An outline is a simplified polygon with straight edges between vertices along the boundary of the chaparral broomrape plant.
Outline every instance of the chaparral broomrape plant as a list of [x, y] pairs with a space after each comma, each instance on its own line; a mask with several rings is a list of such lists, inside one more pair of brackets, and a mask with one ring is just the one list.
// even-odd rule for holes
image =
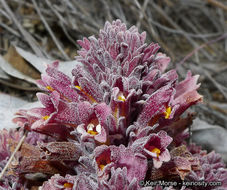
[[[107, 22], [97, 38], [93, 36], [77, 41], [81, 47], [76, 58], [84, 66], [78, 65], [73, 69], [71, 78], [58, 70], [58, 62], [48, 65], [46, 72], [42, 74], [38, 84], [45, 93], [37, 93], [37, 97], [44, 107], [27, 110], [19, 110], [13, 121], [18, 124], [21, 129], [30, 131], [20, 150], [16, 155], [17, 162], [10, 165], [10, 173], [6, 173], [0, 184], [1, 189], [29, 189], [35, 186], [42, 190], [78, 189], [113, 190], [162, 189], [227, 189], [227, 171], [219, 155], [213, 152], [207, 153], [195, 145], [188, 145], [186, 140], [189, 135], [188, 127], [193, 119], [191, 113], [182, 115], [192, 105], [202, 101], [202, 97], [197, 91], [199, 84], [197, 84], [198, 75], [193, 76], [189, 70], [185, 79], [179, 83], [176, 70], [165, 71], [171, 59], [159, 51], [159, 45], [154, 43], [149, 45], [145, 44], [146, 32], [139, 33], [137, 28], [133, 26], [129, 30], [119, 19], [111, 23]], [[15, 138], [12, 144], [11, 136], [4, 130], [1, 135], [0, 165], [2, 169], [12, 151], [15, 144], [19, 139]], [[178, 186], [170, 187], [142, 187], [146, 180], [156, 181], [161, 180], [178, 182]], [[220, 182], [220, 186], [198, 187], [184, 187], [182, 181], [209, 182], [213, 181]], [[7, 147], [11, 141], [11, 148]], [[10, 181], [9, 175], [13, 176]]]

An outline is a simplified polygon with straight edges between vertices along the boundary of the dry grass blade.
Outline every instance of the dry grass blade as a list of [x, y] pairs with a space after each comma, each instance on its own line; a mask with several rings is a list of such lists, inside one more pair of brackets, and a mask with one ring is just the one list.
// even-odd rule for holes
[[37, 43], [34, 42], [34, 38], [25, 30], [24, 29], [18, 20], [14, 15], [7, 3], [6, 4], [5, 0], [1, 0], [1, 2], [3, 6], [6, 10], [14, 22], [17, 27], [24, 37], [25, 39], [28, 43], [32, 49], [37, 55], [42, 56], [43, 56], [42, 52], [41, 51], [37, 46]]
[[0, 83], [3, 85], [14, 88], [20, 90], [28, 91], [32, 91], [37, 92], [41, 90], [37, 87], [24, 87], [20, 85], [15, 84], [11, 82], [10, 82], [0, 79]]
[[54, 6], [52, 6], [50, 1], [48, 0], [46, 0], [46, 2], [48, 6], [56, 16], [59, 20], [61, 27], [67, 37], [70, 41], [71, 42], [76, 46], [77, 44], [75, 40], [71, 37], [66, 28], [66, 27], [68, 24], [67, 20], [57, 11], [58, 10], [52, 7]]
[[178, 64], [179, 65], [183, 64], [185, 61], [186, 61], [194, 54], [205, 47], [205, 46], [210, 45], [214, 43], [224, 39], [227, 38], [227, 33], [224, 34], [217, 38], [213, 40], [211, 40], [208, 42], [203, 44], [195, 49], [189, 54], [182, 59]]
[[19, 33], [10, 27], [3, 23], [0, 23], [0, 27], [1, 26], [14, 35], [18, 37], [21, 37]]
[[223, 10], [227, 11], [227, 6], [223, 4], [222, 3], [215, 0], [207, 0], [207, 2], [213, 5], [223, 9]]
[[[153, 8], [168, 21], [174, 28], [179, 30], [182, 31], [182, 35], [184, 35], [186, 39], [187, 39], [189, 43], [191, 43], [194, 48], [195, 48], [199, 47], [198, 43], [195, 42], [191, 37], [187, 35], [179, 25], [161, 9], [162, 8], [157, 5], [158, 4], [152, 3]], [[203, 48], [201, 51], [204, 55], [204, 56], [210, 60], [212, 60], [212, 58]]]
[[59, 50], [66, 60], [70, 60], [70, 59], [66, 53], [64, 51], [60, 43], [54, 34], [52, 30], [49, 26], [41, 12], [35, 0], [32, 0], [32, 1], [37, 12], [40, 17], [40, 18], [45, 26], [50, 35], [55, 43]]
[[205, 76], [207, 76], [207, 77], [215, 86], [223, 95], [227, 101], [227, 95], [223, 90], [222, 86], [212, 78], [208, 72], [209, 71], [204, 70]]

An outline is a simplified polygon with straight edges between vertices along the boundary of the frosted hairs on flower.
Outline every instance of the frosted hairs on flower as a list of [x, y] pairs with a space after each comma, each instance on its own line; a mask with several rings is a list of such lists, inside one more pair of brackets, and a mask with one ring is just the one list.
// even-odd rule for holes
[[[32, 145], [37, 155], [21, 155], [21, 163], [18, 163], [19, 178], [25, 177], [38, 171], [46, 176], [42, 179], [44, 183], [36, 182], [41, 190], [54, 189], [116, 189], [145, 189], [138, 184], [142, 180], [172, 180], [180, 182], [185, 179], [198, 181], [202, 179], [209, 181], [212, 172], [218, 172], [211, 178], [223, 182], [226, 178], [226, 170], [221, 160], [215, 159], [216, 167], [207, 167], [207, 163], [212, 153], [202, 157], [192, 152], [192, 146], [187, 144], [185, 140], [189, 136], [188, 127], [193, 119], [192, 115], [183, 116], [186, 110], [192, 105], [202, 101], [202, 96], [196, 91], [199, 87], [198, 80], [198, 75], [193, 76], [189, 70], [185, 80], [178, 82], [178, 74], [174, 69], [166, 71], [171, 58], [158, 51], [160, 47], [157, 43], [145, 44], [146, 32], [139, 33], [135, 25], [129, 29], [119, 19], [111, 23], [106, 22], [104, 29], [100, 30], [98, 38], [93, 36], [77, 41], [81, 47], [76, 58], [84, 66], [78, 65], [72, 71], [73, 79], [58, 70], [58, 62], [49, 65], [38, 82], [39, 87], [46, 92], [36, 94], [43, 107], [26, 110], [19, 110], [14, 121], [23, 129], [39, 134], [45, 134], [49, 136], [49, 141]], [[31, 181], [27, 181], [27, 185], [31, 185]], [[159, 185], [156, 189], [163, 189]]]

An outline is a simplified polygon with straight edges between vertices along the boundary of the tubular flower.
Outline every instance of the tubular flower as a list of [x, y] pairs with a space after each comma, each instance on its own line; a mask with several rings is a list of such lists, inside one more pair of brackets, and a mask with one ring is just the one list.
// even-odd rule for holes
[[104, 180], [101, 180], [98, 185], [98, 188], [101, 189], [109, 189], [107, 190], [120, 189], [118, 190], [122, 189], [126, 190], [137, 189], [138, 187], [138, 185], [135, 177], [130, 183], [127, 179], [127, 170], [124, 166], [124, 168], [116, 168], [118, 169], [111, 168], [111, 172], [110, 176], [111, 176], [109, 180], [108, 181]]
[[[88, 115], [88, 116], [84, 122], [77, 127], [76, 131], [82, 135], [81, 138], [84, 142], [85, 141], [89, 138], [92, 138], [96, 140], [97, 142], [102, 143], [107, 143], [109, 135], [109, 133], [107, 123], [107, 119], [111, 114], [111, 108], [104, 103], [100, 103], [102, 104], [99, 104], [92, 106], [92, 111], [90, 115]], [[83, 112], [86, 113], [86, 112], [87, 111]]]
[[72, 101], [77, 102], [79, 97], [79, 95], [75, 92], [71, 86], [71, 78], [63, 73], [57, 70], [58, 64], [59, 64], [57, 61], [47, 66], [46, 73], [41, 75], [41, 80], [38, 80], [37, 83], [40, 88], [45, 91], [47, 91], [50, 93], [54, 91], [57, 91], [60, 95], [63, 100], [70, 102]]
[[57, 133], [62, 135], [66, 135], [68, 129], [72, 130], [80, 125], [92, 126], [94, 124], [100, 126], [102, 133], [108, 134], [106, 123], [107, 118], [111, 113], [110, 108], [104, 103], [96, 105], [92, 105], [88, 102], [80, 102], [76, 103], [70, 102], [65, 102], [61, 100], [58, 92], [54, 91], [49, 96], [45, 94], [38, 93], [37, 95], [39, 99], [45, 107], [41, 108], [34, 108], [27, 111], [22, 110], [18, 113], [18, 117], [14, 119], [14, 122], [18, 122], [21, 126], [27, 125], [31, 127], [28, 127], [32, 130], [50, 134], [51, 133]]
[[202, 100], [202, 97], [196, 90], [199, 88], [200, 84], [197, 84], [198, 77], [199, 77], [198, 75], [192, 76], [191, 72], [188, 72], [186, 79], [176, 85], [175, 90], [176, 90], [176, 94], [175, 94], [173, 99], [171, 103], [172, 105], [173, 106], [178, 105], [178, 106], [175, 112], [177, 112], [174, 114], [178, 115], [182, 114], [186, 109], [197, 102]]
[[40, 187], [40, 190], [54, 190], [65, 189], [69, 190], [78, 189], [94, 189], [96, 188], [95, 184], [96, 186], [95, 182], [92, 181], [92, 179], [85, 175], [81, 174], [82, 175], [72, 176], [67, 174], [65, 177], [60, 176], [59, 174], [55, 174], [55, 175], [50, 178], [52, 179], [50, 179], [41, 186], [43, 187]]
[[137, 154], [133, 152], [131, 148], [126, 148], [125, 146], [121, 145], [119, 147], [113, 146], [107, 146], [103, 145], [98, 147], [94, 150], [95, 158], [95, 162], [99, 178], [102, 179], [107, 180], [110, 174], [111, 170], [111, 168], [116, 168], [114, 169], [121, 168], [126, 168], [127, 170], [127, 175], [126, 177], [129, 183], [135, 178], [138, 183], [138, 180], [143, 180], [145, 176], [147, 168], [147, 161], [146, 157], [142, 155], [137, 153]]
[[106, 143], [107, 141], [107, 134], [105, 128], [99, 124], [88, 123], [90, 124], [86, 125], [83, 125], [85, 124], [80, 125], [77, 127], [77, 131], [81, 134], [82, 134], [81, 138], [83, 141], [88, 138], [94, 138], [97, 142], [102, 143]]
[[[67, 128], [63, 127], [62, 123], [64, 122], [62, 120], [60, 124], [58, 121], [59, 115], [62, 115], [60, 110], [65, 110], [66, 108], [66, 104], [62, 101], [60, 100], [60, 96], [58, 92], [57, 91], [53, 91], [50, 95], [43, 94], [41, 93], [37, 93], [37, 96], [40, 101], [44, 106], [44, 107], [37, 108], [33, 108], [29, 110], [21, 110], [17, 113], [17, 117], [12, 120], [19, 125], [19, 126], [24, 127], [29, 130], [38, 131], [45, 134], [56, 136], [66, 136], [69, 132]], [[66, 117], [67, 121], [70, 119]]]
[[19, 110], [18, 114], [17, 112], [18, 117], [14, 119], [14, 122], [17, 123], [22, 126], [28, 123], [31, 128], [36, 128], [36, 126], [39, 126], [51, 122], [57, 113], [58, 112], [58, 108], [60, 97], [59, 93], [55, 91], [48, 95], [40, 93], [37, 93], [37, 96], [39, 100], [44, 106], [45, 107], [37, 108], [33, 108], [29, 110]]
[[131, 145], [132, 149], [134, 149], [135, 152], [139, 152], [145, 155], [146, 157], [154, 159], [153, 160], [153, 164], [155, 168], [160, 168], [163, 162], [167, 162], [170, 161], [170, 154], [167, 148], [168, 145], [172, 142], [172, 138], [170, 136], [169, 137], [165, 131], [161, 131], [156, 134], [151, 134], [148, 136], [141, 138], [137, 140]]

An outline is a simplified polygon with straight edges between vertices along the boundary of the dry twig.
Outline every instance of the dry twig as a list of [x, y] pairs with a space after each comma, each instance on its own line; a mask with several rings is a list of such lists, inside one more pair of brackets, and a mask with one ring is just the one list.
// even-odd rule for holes
[[27, 133], [27, 130], [25, 133], [18, 143], [18, 144], [13, 152], [10, 157], [7, 163], [3, 169], [0, 174], [0, 181], [1, 179], [4, 175], [4, 174], [8, 168], [12, 161], [15, 155], [20, 148], [24, 141], [26, 137]]

